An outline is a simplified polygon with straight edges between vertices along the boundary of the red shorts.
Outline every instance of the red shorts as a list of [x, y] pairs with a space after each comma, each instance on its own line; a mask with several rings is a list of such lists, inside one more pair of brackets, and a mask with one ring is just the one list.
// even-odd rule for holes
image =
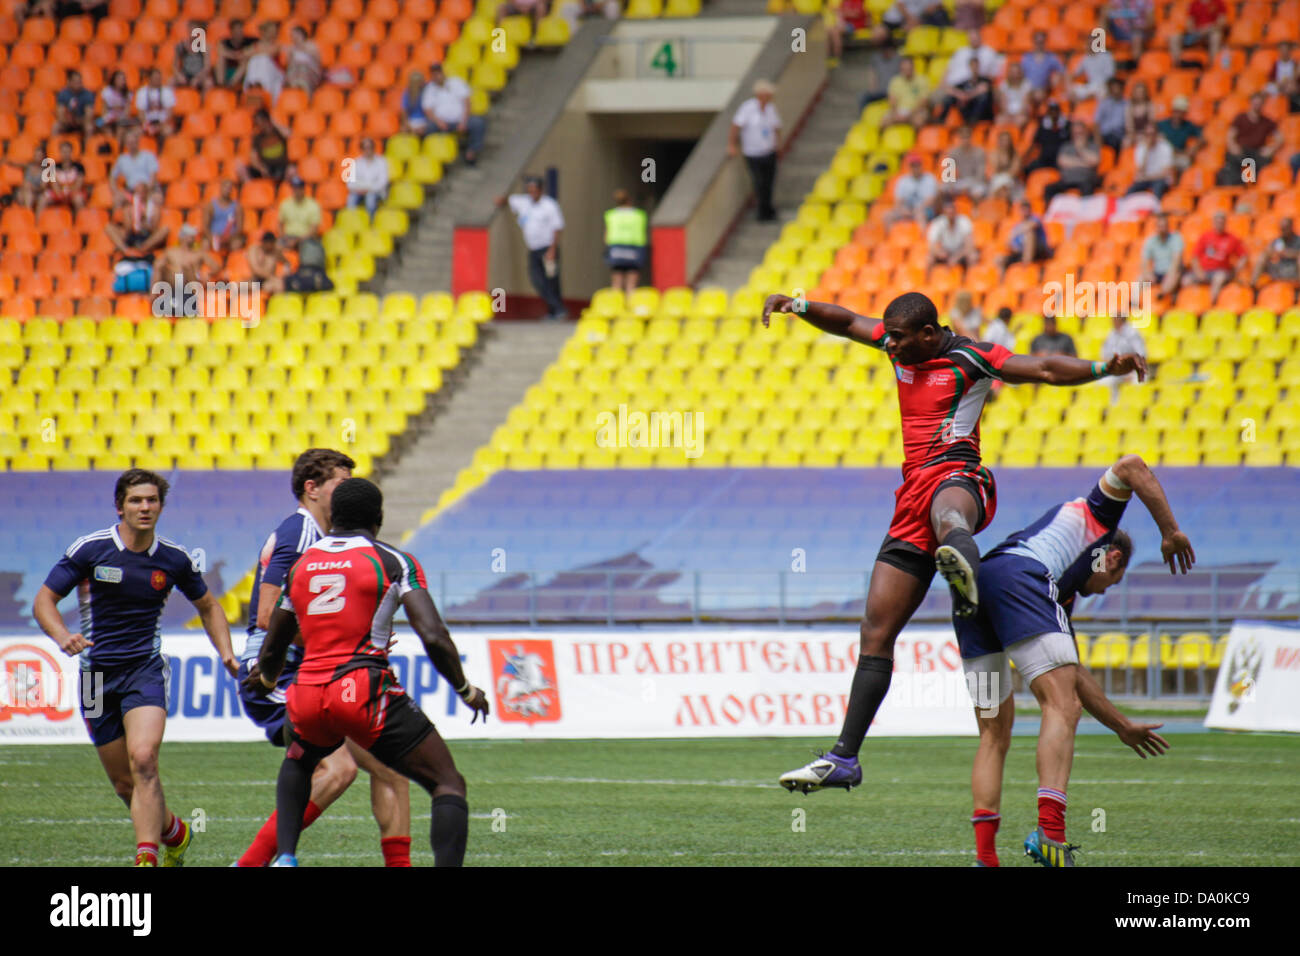
[[286, 693], [289, 734], [289, 757], [294, 757], [309, 748], [325, 753], [332, 752], [348, 737], [383, 761], [390, 764], [415, 747], [434, 729], [433, 725], [400, 685], [390, 669], [364, 666], [348, 672], [327, 684], [291, 684]]
[[933, 555], [939, 544], [933, 530], [930, 513], [933, 499], [940, 489], [949, 486], [960, 486], [970, 491], [979, 505], [980, 513], [973, 534], [983, 530], [996, 514], [996, 487], [991, 471], [981, 466], [953, 460], [920, 467], [907, 474], [895, 494], [896, 506], [892, 522], [877, 559], [929, 581], [935, 572]]

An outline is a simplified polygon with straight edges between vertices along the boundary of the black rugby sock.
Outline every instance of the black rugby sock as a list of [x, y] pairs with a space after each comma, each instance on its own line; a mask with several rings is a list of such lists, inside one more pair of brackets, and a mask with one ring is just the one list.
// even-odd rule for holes
[[945, 537], [942, 544], [955, 548], [967, 561], [971, 568], [972, 574], [977, 574], [980, 563], [980, 556], [978, 547], [975, 542], [972, 534], [967, 529], [953, 529]]
[[467, 843], [468, 821], [468, 804], [464, 797], [453, 794], [443, 794], [433, 798], [431, 826], [431, 843], [436, 867], [462, 867]]
[[889, 658], [860, 655], [858, 667], [854, 674], [846, 717], [839, 738], [830, 753], [840, 757], [853, 757], [857, 755], [869, 727], [888, 692], [892, 678], [893, 660]]

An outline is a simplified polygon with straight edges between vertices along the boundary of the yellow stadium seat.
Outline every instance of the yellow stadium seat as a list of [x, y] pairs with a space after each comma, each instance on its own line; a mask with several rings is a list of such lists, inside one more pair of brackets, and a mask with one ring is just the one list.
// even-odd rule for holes
[[1130, 656], [1130, 640], [1128, 634], [1113, 632], [1100, 634], [1092, 643], [1089, 658], [1089, 667], [1096, 669], [1121, 669], [1129, 666]]
[[566, 45], [569, 39], [571, 30], [568, 21], [561, 16], [546, 16], [539, 21], [534, 42], [538, 47], [553, 47]]

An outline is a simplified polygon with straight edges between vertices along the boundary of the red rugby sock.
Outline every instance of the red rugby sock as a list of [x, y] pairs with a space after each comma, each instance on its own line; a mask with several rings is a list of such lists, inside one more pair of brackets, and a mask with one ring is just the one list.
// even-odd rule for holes
[[1059, 842], [1065, 842], [1065, 826], [1066, 796], [1065, 792], [1040, 787], [1038, 793], [1038, 824], [1049, 839]]
[[[275, 854], [277, 847], [277, 836], [276, 831], [277, 815], [274, 811], [271, 816], [258, 832], [250, 846], [237, 862], [239, 867], [261, 867], [269, 865]], [[309, 827], [324, 811], [313, 802], [309, 801], [304, 812], [303, 829]]]
[[385, 867], [411, 867], [410, 854], [411, 837], [390, 837], [381, 839], [381, 848], [385, 862]]
[[1000, 815], [992, 811], [981, 809], [975, 809], [971, 819], [975, 832], [977, 856], [978, 861], [989, 867], [996, 867], [1000, 865], [997, 857], [995, 844], [997, 831], [1000, 823]]

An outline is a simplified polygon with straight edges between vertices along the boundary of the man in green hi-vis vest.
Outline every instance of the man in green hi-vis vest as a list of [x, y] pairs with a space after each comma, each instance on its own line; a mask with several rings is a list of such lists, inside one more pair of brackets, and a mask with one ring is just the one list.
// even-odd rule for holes
[[628, 192], [621, 188], [614, 193], [615, 206], [605, 212], [606, 261], [611, 271], [611, 284], [614, 289], [630, 293], [637, 287], [640, 273], [645, 268], [647, 255], [647, 213], [634, 205]]

